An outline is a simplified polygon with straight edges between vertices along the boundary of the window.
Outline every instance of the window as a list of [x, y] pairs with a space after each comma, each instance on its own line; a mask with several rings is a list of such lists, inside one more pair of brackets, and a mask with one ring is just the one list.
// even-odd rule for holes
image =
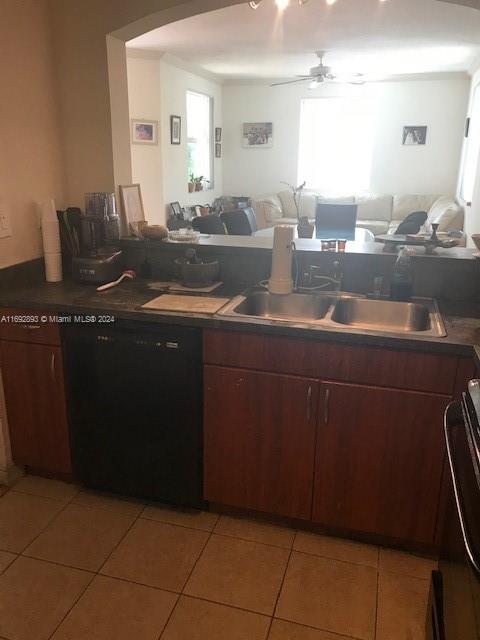
[[369, 189], [372, 157], [375, 113], [375, 101], [368, 97], [310, 98], [302, 100], [301, 109], [298, 175], [298, 184], [306, 180], [307, 188], [334, 193], [356, 192]]
[[188, 179], [191, 180], [191, 175], [195, 178], [203, 177], [203, 180], [208, 182], [208, 188], [213, 188], [212, 153], [212, 139], [211, 134], [212, 112], [212, 101], [210, 97], [203, 94], [187, 91], [186, 98], [187, 129]]
[[480, 155], [480, 83], [476, 88], [473, 96], [469, 127], [463, 169], [460, 195], [465, 202], [472, 202], [477, 171]]

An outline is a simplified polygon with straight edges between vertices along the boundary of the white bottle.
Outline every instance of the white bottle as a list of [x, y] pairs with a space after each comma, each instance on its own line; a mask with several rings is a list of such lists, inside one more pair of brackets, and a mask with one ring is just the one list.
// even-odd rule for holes
[[295, 228], [290, 225], [277, 225], [274, 229], [274, 235], [272, 255], [272, 261], [271, 276], [268, 285], [269, 292], [275, 294], [290, 294], [293, 290], [292, 267], [292, 258], [294, 246], [294, 236]]

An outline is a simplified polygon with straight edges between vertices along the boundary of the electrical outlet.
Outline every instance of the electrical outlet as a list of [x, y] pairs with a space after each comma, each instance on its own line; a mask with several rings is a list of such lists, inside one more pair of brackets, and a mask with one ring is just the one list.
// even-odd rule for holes
[[0, 204], [0, 238], [12, 237], [12, 230], [11, 226], [10, 217], [5, 207]]

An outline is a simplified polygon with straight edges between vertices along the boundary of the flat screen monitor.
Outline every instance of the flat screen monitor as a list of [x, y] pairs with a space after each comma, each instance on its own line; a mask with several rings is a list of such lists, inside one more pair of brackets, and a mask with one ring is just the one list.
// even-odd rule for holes
[[316, 207], [316, 239], [335, 239], [354, 240], [358, 205], [354, 204], [330, 204], [319, 202]]

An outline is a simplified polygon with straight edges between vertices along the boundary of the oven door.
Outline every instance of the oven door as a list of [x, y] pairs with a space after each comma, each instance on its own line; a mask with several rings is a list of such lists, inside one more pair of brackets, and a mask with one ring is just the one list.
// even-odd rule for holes
[[432, 578], [429, 618], [427, 622], [427, 637], [437, 640], [480, 640], [480, 473], [475, 448], [468, 397], [464, 395], [463, 401], [450, 404], [445, 413], [444, 430], [451, 479], [452, 499], [446, 519], [439, 570]]

